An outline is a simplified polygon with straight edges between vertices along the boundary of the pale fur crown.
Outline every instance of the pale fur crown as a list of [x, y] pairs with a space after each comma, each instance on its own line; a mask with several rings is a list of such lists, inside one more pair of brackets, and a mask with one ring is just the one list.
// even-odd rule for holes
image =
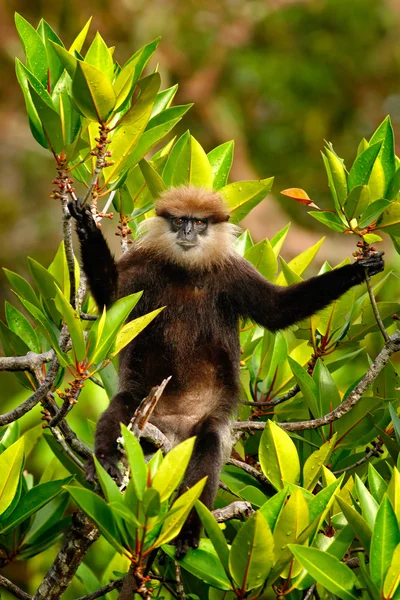
[[[227, 260], [235, 254], [234, 242], [241, 229], [235, 225], [228, 223], [229, 213], [220, 195], [215, 191], [193, 186], [180, 186], [171, 188], [162, 194], [155, 204], [156, 216], [145, 220], [140, 226], [139, 237], [135, 244], [136, 248], [150, 251], [167, 260], [186, 267], [208, 269]], [[189, 216], [208, 220], [209, 224], [205, 235], [199, 235], [197, 246], [187, 251], [183, 250], [176, 242], [176, 234], [171, 229], [170, 223], [167, 217], [178, 217]]]

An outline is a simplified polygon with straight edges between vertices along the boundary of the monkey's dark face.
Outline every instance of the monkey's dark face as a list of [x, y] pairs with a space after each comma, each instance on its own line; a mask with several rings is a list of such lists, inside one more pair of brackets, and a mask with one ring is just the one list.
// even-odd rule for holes
[[204, 236], [207, 234], [208, 226], [208, 220], [190, 216], [175, 217], [171, 216], [169, 220], [170, 220], [171, 231], [176, 234], [176, 244], [181, 247], [185, 252], [197, 247], [200, 241], [199, 236]]

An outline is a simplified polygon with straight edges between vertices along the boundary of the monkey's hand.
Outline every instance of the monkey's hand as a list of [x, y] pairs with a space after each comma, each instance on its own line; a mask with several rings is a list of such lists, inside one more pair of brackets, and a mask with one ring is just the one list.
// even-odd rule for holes
[[359, 276], [362, 282], [365, 280], [365, 275], [372, 276], [384, 270], [384, 262], [383, 258], [384, 252], [376, 252], [365, 258], [360, 258], [353, 264], [357, 267]]
[[77, 232], [80, 239], [87, 239], [91, 233], [98, 231], [98, 228], [90, 209], [90, 206], [86, 204], [84, 206], [82, 203], [82, 199], [78, 198], [76, 202], [70, 201], [68, 204], [68, 208], [71, 215], [77, 222]]
[[[96, 457], [106, 471], [116, 482], [119, 486], [122, 482], [122, 474], [118, 466], [118, 457], [111, 457], [107, 459], [103, 457]], [[90, 458], [87, 462], [85, 468], [85, 474], [86, 480], [90, 483], [95, 483], [97, 480], [96, 470], [93, 458]]]
[[176, 545], [176, 559], [180, 559], [184, 557], [190, 548], [197, 549], [199, 545], [201, 529], [201, 522], [196, 512], [192, 511], [187, 520], [183, 526], [181, 531], [173, 543]]

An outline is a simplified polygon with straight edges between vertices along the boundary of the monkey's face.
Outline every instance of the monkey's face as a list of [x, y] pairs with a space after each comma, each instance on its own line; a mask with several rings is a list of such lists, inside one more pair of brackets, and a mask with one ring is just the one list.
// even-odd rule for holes
[[208, 232], [208, 219], [189, 216], [175, 217], [172, 216], [169, 218], [171, 230], [176, 236], [176, 244], [181, 248], [183, 252], [188, 252], [201, 245], [202, 241], [202, 236], [207, 236]]
[[208, 268], [229, 258], [231, 254], [235, 253], [234, 240], [240, 231], [238, 227], [227, 222], [214, 222], [213, 216], [202, 215], [201, 217], [181, 215], [175, 213], [157, 216], [144, 220], [140, 227], [139, 236], [135, 246], [154, 252], [164, 259], [188, 268]]

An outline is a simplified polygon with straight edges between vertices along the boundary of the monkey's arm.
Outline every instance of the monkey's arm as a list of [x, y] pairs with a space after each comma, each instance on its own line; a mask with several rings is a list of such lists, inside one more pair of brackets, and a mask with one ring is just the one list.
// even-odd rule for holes
[[70, 202], [68, 206], [71, 214], [76, 220], [76, 230], [80, 241], [82, 264], [93, 296], [100, 310], [102, 310], [104, 306], [109, 307], [115, 300], [117, 296], [117, 287], [118, 277], [116, 264], [105, 239], [101, 231], [97, 226], [87, 205], [82, 206], [79, 198], [77, 202]]
[[340, 268], [297, 284], [286, 287], [276, 286], [265, 280], [247, 261], [241, 261], [235, 283], [235, 289], [232, 294], [232, 304], [240, 315], [249, 317], [270, 331], [274, 331], [286, 328], [324, 308], [354, 286], [361, 283], [365, 280], [365, 271], [373, 275], [383, 270], [384, 264], [381, 253], [377, 253], [371, 257]]

